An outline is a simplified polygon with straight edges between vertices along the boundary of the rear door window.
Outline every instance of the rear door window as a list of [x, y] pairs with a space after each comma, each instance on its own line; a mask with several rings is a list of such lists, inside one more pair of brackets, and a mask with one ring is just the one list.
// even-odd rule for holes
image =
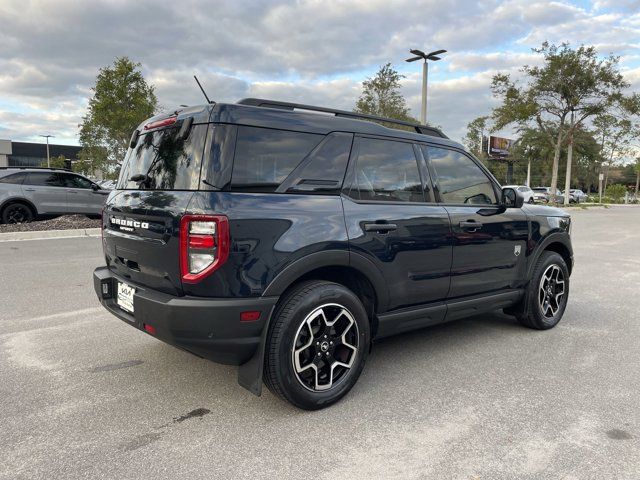
[[231, 189], [237, 191], [275, 192], [282, 182], [323, 139], [323, 135], [254, 127], [242, 127], [238, 128], [236, 147], [231, 182]]
[[[179, 134], [183, 121], [181, 120], [172, 127], [159, 130], [140, 135], [135, 146], [129, 149], [125, 158], [116, 189], [178, 190], [197, 190], [200, 182], [200, 171], [207, 130], [207, 124], [197, 124], [192, 126], [187, 137], [183, 139]], [[144, 175], [144, 181], [135, 181], [130, 179], [137, 175]]]
[[357, 152], [349, 196], [356, 199], [363, 200], [414, 202], [424, 202], [424, 196], [416, 157], [412, 144], [403, 142], [369, 138], [358, 138], [356, 146]]
[[57, 173], [53, 172], [29, 172], [23, 184], [39, 186], [59, 187], [63, 187], [60, 177]]

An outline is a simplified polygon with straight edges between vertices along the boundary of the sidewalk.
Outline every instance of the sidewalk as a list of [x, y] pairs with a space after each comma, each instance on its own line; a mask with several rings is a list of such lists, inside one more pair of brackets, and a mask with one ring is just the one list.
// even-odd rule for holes
[[0, 243], [5, 242], [31, 240], [49, 239], [66, 238], [89, 237], [99, 237], [101, 234], [101, 228], [87, 228], [85, 229], [55, 230], [37, 231], [26, 231], [16, 232], [0, 233]]

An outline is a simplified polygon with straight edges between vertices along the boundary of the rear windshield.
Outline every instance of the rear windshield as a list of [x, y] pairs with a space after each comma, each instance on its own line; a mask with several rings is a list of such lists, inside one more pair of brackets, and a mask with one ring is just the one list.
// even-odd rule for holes
[[[116, 189], [178, 190], [197, 190], [199, 186], [201, 164], [207, 129], [207, 125], [198, 124], [192, 126], [186, 139], [181, 138], [179, 133], [183, 122], [179, 122], [173, 127], [163, 129], [140, 135], [134, 147], [129, 149], [125, 158]], [[136, 175], [145, 176], [136, 180], [130, 180]]]
[[539, 187], [537, 188], [533, 188], [533, 191], [540, 192], [547, 192], [547, 188], [543, 187]]

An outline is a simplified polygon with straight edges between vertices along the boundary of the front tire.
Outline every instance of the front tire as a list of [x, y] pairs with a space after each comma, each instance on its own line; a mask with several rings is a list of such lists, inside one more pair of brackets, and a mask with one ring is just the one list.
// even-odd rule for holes
[[266, 346], [264, 376], [265, 384], [274, 394], [303, 410], [316, 410], [330, 406], [345, 396], [357, 381], [364, 367], [369, 349], [370, 327], [366, 312], [361, 302], [354, 293], [342, 285], [330, 282], [316, 280], [302, 283], [289, 292], [282, 300], [275, 312], [270, 325]]
[[565, 311], [569, 294], [569, 272], [566, 263], [561, 255], [552, 251], [544, 251], [537, 262], [521, 303], [510, 310], [522, 325], [534, 329], [543, 330], [553, 328], [561, 319]]

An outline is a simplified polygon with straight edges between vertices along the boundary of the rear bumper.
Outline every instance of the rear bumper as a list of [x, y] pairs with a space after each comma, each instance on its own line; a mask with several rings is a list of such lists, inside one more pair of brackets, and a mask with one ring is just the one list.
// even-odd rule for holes
[[[235, 299], [217, 299], [193, 297], [177, 297], [153, 290], [116, 276], [106, 267], [99, 267], [94, 272], [94, 288], [99, 299], [105, 308], [124, 322], [146, 333], [144, 326], [148, 325], [155, 329], [155, 337], [167, 343], [190, 352], [196, 355], [219, 363], [239, 365], [249, 360], [255, 352], [259, 344], [263, 330], [279, 297], [251, 297]], [[115, 295], [117, 291], [116, 279], [135, 287], [134, 302], [134, 315], [124, 311], [116, 304]], [[260, 317], [257, 321], [244, 322], [240, 321], [240, 313], [247, 311], [260, 311]]]

